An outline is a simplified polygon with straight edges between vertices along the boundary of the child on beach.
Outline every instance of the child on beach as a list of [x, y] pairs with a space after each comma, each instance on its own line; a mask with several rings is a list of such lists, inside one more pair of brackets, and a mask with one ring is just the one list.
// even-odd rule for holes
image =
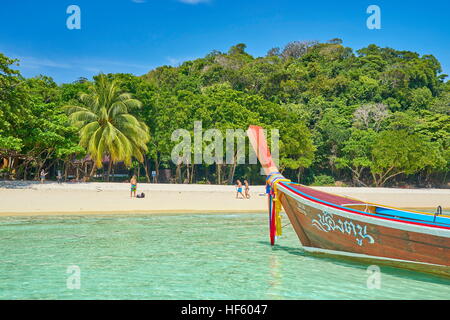
[[131, 186], [130, 198], [133, 197], [133, 193], [134, 193], [134, 197], [136, 197], [137, 183], [137, 179], [136, 175], [133, 175], [132, 179], [130, 180]]
[[40, 178], [41, 184], [43, 184], [45, 180], [45, 176], [48, 174], [42, 169], [40, 173]]
[[247, 180], [244, 180], [245, 190], [245, 197], [248, 199], [250, 199], [249, 186], [249, 184]]
[[237, 180], [236, 183], [237, 191], [236, 195], [236, 199], [239, 199], [239, 194], [242, 195], [242, 199], [245, 199], [245, 197], [243, 193], [242, 192], [242, 184], [240, 180]]

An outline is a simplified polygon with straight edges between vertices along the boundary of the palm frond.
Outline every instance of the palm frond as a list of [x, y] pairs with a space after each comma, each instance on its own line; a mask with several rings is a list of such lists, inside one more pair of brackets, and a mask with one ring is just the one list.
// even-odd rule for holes
[[96, 84], [89, 88], [89, 93], [80, 93], [79, 96], [80, 105], [70, 106], [66, 106], [65, 110], [69, 116], [71, 123], [79, 128], [80, 141], [80, 145], [85, 148], [91, 156], [97, 167], [102, 167], [103, 155], [108, 154], [111, 158], [111, 162], [124, 161], [126, 165], [130, 166], [133, 157], [140, 161], [143, 161], [143, 154], [148, 151], [147, 145], [150, 140], [149, 130], [145, 123], [138, 120], [132, 115], [127, 112], [133, 109], [139, 108], [143, 105], [139, 100], [133, 99], [131, 94], [127, 93], [120, 93], [118, 83], [114, 80], [109, 80], [104, 74], [100, 74], [97, 79]]

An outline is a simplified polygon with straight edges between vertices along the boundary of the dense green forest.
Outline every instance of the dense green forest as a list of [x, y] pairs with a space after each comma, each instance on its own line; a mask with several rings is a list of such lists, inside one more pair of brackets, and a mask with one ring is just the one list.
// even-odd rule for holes
[[264, 182], [257, 165], [216, 164], [210, 165], [172, 164], [171, 151], [178, 142], [171, 141], [172, 131], [181, 128], [193, 131], [195, 121], [202, 121], [203, 129], [246, 129], [250, 123], [280, 130], [280, 170], [290, 179], [306, 184], [324, 185], [329, 184], [365, 186], [447, 186], [450, 160], [450, 83], [442, 73], [440, 62], [433, 56], [371, 45], [356, 51], [343, 45], [339, 38], [324, 43], [294, 41], [281, 48], [273, 48], [263, 57], [254, 57], [246, 52], [246, 44], [236, 44], [227, 53], [214, 51], [203, 58], [185, 62], [177, 67], [161, 66], [144, 75], [120, 74], [97, 75], [91, 82], [83, 77], [72, 83], [57, 85], [50, 77], [42, 76], [25, 79], [16, 69], [18, 61], [0, 54], [0, 173], [4, 179], [37, 179], [39, 170], [45, 169], [53, 179], [57, 170], [93, 181], [96, 172], [105, 173], [104, 179], [110, 179], [110, 174], [124, 167], [127, 174], [138, 173], [143, 181], [150, 180], [149, 172], [156, 171], [158, 179], [163, 182], [162, 171], [171, 173], [173, 183], [229, 183], [244, 177], [254, 184]]

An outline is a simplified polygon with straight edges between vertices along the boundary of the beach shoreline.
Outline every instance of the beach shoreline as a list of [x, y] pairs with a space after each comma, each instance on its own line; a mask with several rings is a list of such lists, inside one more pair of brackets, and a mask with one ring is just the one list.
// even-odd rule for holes
[[[195, 184], [152, 184], [142, 183], [138, 184], [138, 193], [143, 192], [147, 195], [144, 199], [130, 198], [129, 183], [65, 183], [47, 182], [43, 184], [29, 181], [0, 181], [0, 216], [22, 216], [112, 214], [188, 214], [211, 213], [250, 213], [267, 212], [267, 201], [264, 195], [265, 186], [250, 186], [251, 199], [236, 199], [236, 190], [234, 186]], [[358, 199], [369, 202], [402, 208], [419, 208], [433, 210], [439, 205], [445, 210], [450, 209], [450, 189], [406, 189], [384, 188], [328, 187], [313, 187], [323, 191]]]

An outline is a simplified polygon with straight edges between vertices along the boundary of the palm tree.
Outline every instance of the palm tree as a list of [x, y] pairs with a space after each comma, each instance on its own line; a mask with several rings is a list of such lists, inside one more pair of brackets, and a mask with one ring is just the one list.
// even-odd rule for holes
[[148, 151], [147, 144], [150, 139], [149, 131], [146, 124], [136, 119], [129, 111], [142, 106], [141, 102], [132, 98], [129, 93], [121, 93], [116, 81], [109, 81], [105, 75], [100, 74], [94, 85], [89, 89], [89, 93], [79, 93], [79, 105], [71, 106], [65, 106], [70, 122], [79, 129], [80, 145], [85, 148], [95, 163], [97, 168], [101, 168], [104, 155], [109, 156], [109, 165], [107, 179], [108, 181], [112, 165], [115, 162], [123, 161], [127, 166], [131, 166], [133, 156], [142, 163], [144, 159], [144, 153]]

